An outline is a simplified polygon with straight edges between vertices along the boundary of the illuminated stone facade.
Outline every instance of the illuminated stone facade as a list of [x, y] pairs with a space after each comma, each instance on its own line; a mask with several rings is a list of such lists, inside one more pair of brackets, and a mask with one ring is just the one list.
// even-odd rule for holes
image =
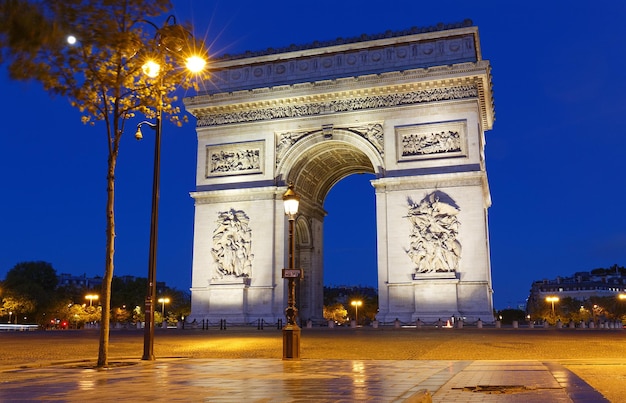
[[300, 319], [322, 320], [324, 200], [333, 185], [351, 173], [373, 173], [376, 198], [379, 310], [378, 321], [429, 321], [452, 316], [492, 321], [492, 295], [487, 216], [490, 199], [484, 156], [484, 132], [491, 129], [494, 117], [489, 62], [481, 59], [477, 27], [466, 23], [356, 38], [224, 57], [213, 62], [214, 71], [203, 95], [185, 99], [186, 109], [197, 117], [198, 153], [196, 190], [192, 194], [196, 204], [192, 285], [192, 313], [190, 319], [247, 323], [262, 319], [271, 323], [285, 316], [286, 288], [280, 273], [287, 263], [287, 223], [281, 197], [290, 181], [302, 199], [296, 223], [297, 265], [305, 270], [297, 298]]

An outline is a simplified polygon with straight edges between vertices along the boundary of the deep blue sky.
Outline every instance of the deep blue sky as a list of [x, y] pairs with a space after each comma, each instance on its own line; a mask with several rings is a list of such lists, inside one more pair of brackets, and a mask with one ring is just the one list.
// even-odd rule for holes
[[[487, 167], [493, 202], [489, 211], [492, 266], [495, 307], [501, 309], [524, 301], [533, 280], [626, 263], [626, 219], [623, 211], [626, 194], [624, 159], [626, 148], [626, 101], [626, 3], [620, 1], [570, 2], [530, 1], [386, 1], [353, 0], [304, 2], [218, 1], [188, 0], [174, 2], [177, 19], [193, 22], [197, 35], [205, 35], [213, 54], [232, 53], [397, 30], [472, 19], [479, 28], [483, 57], [492, 63], [496, 114], [494, 129], [487, 133]], [[0, 69], [0, 169], [2, 173], [0, 243], [0, 279], [19, 261], [48, 260], [59, 273], [100, 275], [104, 274], [106, 170], [106, 138], [102, 128], [81, 125], [79, 112], [61, 98], [50, 98], [37, 83], [9, 82], [5, 68]], [[193, 123], [179, 129], [166, 123], [163, 136], [158, 279], [183, 290], [190, 287], [193, 225], [193, 202], [188, 194], [195, 186], [196, 137]], [[339, 182], [327, 198], [326, 270], [325, 283], [376, 285], [374, 195], [367, 176], [354, 176]], [[153, 144], [150, 134], [137, 143], [130, 123], [123, 140], [117, 170], [117, 230], [115, 275], [147, 275]]]

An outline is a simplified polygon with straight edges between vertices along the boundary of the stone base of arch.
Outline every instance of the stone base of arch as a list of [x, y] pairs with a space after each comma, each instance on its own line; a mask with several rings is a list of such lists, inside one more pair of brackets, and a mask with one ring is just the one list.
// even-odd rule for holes
[[204, 288], [192, 288], [192, 313], [187, 317], [186, 321], [199, 323], [205, 320], [214, 325], [222, 320], [226, 320], [228, 324], [237, 325], [255, 324], [261, 319], [265, 324], [276, 323], [278, 319], [285, 319], [281, 311], [275, 312], [266, 304], [261, 303], [274, 291], [269, 287], [253, 287], [241, 282], [233, 282], [229, 283], [216, 283]]
[[441, 320], [445, 322], [452, 318], [456, 320], [461, 319], [469, 324], [478, 321], [489, 322], [493, 320], [493, 314], [489, 305], [490, 296], [488, 284], [483, 283], [473, 284], [464, 284], [454, 277], [454, 273], [433, 273], [417, 279], [410, 283], [386, 285], [386, 293], [390, 302], [387, 310], [378, 312], [377, 320], [382, 323], [391, 323], [396, 320], [408, 324], [415, 324], [418, 320], [426, 324], [433, 324]]

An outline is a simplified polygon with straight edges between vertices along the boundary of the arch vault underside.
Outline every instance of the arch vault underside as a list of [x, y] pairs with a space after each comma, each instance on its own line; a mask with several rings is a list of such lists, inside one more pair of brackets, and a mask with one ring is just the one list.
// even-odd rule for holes
[[376, 202], [379, 321], [426, 321], [453, 316], [474, 320], [493, 321], [487, 215], [490, 199], [484, 160], [484, 132], [491, 128], [493, 117], [489, 63], [480, 57], [477, 28], [465, 23], [354, 40], [247, 54], [243, 57], [225, 57], [214, 62], [213, 87], [205, 94], [184, 100], [188, 111], [197, 116], [198, 150], [196, 189], [191, 195], [196, 202], [192, 283], [192, 319], [227, 320], [243, 324], [261, 319], [271, 322], [283, 317], [287, 291], [281, 273], [287, 258], [287, 222], [282, 209], [282, 195], [291, 182], [302, 199], [296, 223], [297, 263], [304, 271], [298, 294], [300, 320], [322, 321], [324, 200], [333, 186], [344, 177], [356, 173], [373, 173]]

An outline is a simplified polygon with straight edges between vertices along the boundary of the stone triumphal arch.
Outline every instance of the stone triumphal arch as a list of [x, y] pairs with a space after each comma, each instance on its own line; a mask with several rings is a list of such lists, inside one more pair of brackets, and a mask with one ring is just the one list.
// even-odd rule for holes
[[427, 320], [452, 317], [493, 320], [487, 213], [490, 202], [484, 155], [484, 132], [491, 129], [494, 117], [489, 62], [482, 59], [477, 28], [468, 21], [455, 24], [289, 47], [222, 57], [213, 62], [213, 74], [205, 93], [185, 100], [186, 109], [198, 118], [197, 189], [191, 194], [195, 202], [195, 216], [191, 319], [226, 320], [240, 323], [283, 318], [286, 305], [286, 285], [280, 274], [287, 262], [287, 223], [281, 199], [290, 181], [301, 198], [300, 209], [296, 222], [297, 264], [304, 271], [297, 298], [300, 319], [322, 320], [324, 199], [334, 184], [353, 173], [373, 173], [376, 203], [379, 322]]

